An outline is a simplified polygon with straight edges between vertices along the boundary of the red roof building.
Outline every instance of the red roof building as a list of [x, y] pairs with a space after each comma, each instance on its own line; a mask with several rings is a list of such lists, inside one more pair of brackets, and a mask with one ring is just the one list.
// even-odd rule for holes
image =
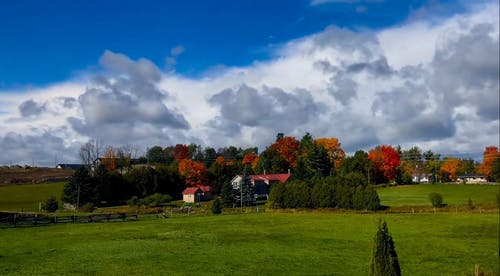
[[210, 186], [206, 186], [200, 185], [202, 186], [193, 187], [189, 187], [184, 190], [182, 194], [183, 194], [183, 201], [192, 203], [196, 202], [205, 201], [211, 200], [212, 196], [211, 193], [212, 189]]

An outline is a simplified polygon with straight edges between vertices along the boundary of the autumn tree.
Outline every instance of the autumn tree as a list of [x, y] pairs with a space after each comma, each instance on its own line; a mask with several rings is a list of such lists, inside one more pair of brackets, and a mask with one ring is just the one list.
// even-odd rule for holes
[[257, 154], [253, 153], [248, 153], [243, 157], [242, 164], [245, 165], [250, 165], [252, 169], [256, 169], [255, 168], [258, 162], [259, 158]]
[[490, 146], [486, 147], [484, 152], [483, 155], [483, 161], [478, 170], [479, 172], [480, 173], [485, 175], [491, 182], [492, 178], [491, 175], [492, 171], [492, 167], [495, 159], [496, 158], [500, 156], [500, 154], [497, 147], [495, 146]]
[[337, 138], [333, 137], [329, 138], [319, 138], [314, 141], [324, 147], [328, 154], [328, 156], [330, 160], [334, 166], [337, 171], [340, 167], [341, 163], [345, 158], [346, 157], [345, 153], [341, 147], [341, 144]]
[[188, 148], [186, 145], [178, 144], [174, 146], [174, 159], [176, 160], [180, 160], [188, 158], [189, 155]]
[[297, 164], [297, 151], [299, 144], [299, 142], [293, 137], [284, 137], [276, 140], [276, 142], [269, 147], [276, 151], [286, 162], [287, 162], [290, 167], [295, 167]]
[[440, 168], [440, 172], [443, 179], [450, 181], [455, 181], [457, 178], [457, 174], [460, 169], [462, 165], [462, 161], [460, 159], [452, 157], [448, 157], [443, 160], [443, 161]]
[[203, 163], [195, 161], [188, 159], [181, 159], [178, 166], [179, 174], [184, 177], [186, 185], [191, 186], [195, 186], [202, 185], [206, 184], [206, 169]]
[[102, 159], [102, 164], [105, 166], [108, 171], [114, 171], [116, 168], [116, 161], [115, 150], [113, 147], [109, 146], [108, 146], [105, 151], [103, 161]]
[[[387, 145], [383, 145], [369, 151], [368, 158], [373, 162], [374, 166], [374, 170], [378, 178], [377, 182], [386, 181], [390, 181], [396, 178], [397, 170], [398, 165], [399, 167], [400, 161], [399, 156], [397, 152], [393, 147]], [[382, 174], [383, 178], [379, 178]]]

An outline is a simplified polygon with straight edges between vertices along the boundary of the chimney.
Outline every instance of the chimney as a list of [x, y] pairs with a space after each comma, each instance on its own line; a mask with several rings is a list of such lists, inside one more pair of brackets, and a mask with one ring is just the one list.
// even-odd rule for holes
[[264, 169], [263, 174], [266, 175], [266, 169]]
[[288, 173], [290, 176], [291, 172], [290, 169], [288, 169]]

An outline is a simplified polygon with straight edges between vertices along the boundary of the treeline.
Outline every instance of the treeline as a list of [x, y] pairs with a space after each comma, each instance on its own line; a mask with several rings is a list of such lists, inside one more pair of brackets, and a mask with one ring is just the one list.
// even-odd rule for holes
[[87, 204], [93, 206], [97, 206], [123, 204], [128, 200], [132, 198], [144, 198], [156, 194], [161, 194], [168, 195], [174, 199], [180, 199], [182, 191], [185, 187], [183, 180], [176, 170], [170, 167], [164, 166], [133, 168], [123, 174], [116, 171], [109, 171], [103, 164], [92, 169], [84, 167], [76, 171], [65, 186], [63, 193], [63, 201], [79, 207]]
[[[404, 149], [398, 146], [381, 145], [373, 148], [367, 152], [360, 150], [352, 156], [346, 156], [339, 140], [335, 137], [314, 139], [308, 132], [299, 140], [279, 132], [275, 141], [260, 153], [256, 147], [242, 148], [231, 146], [217, 149], [193, 144], [188, 145], [178, 144], [174, 146], [154, 146], [148, 149], [144, 156], [136, 156], [137, 150], [130, 146], [120, 148], [107, 146], [102, 155], [99, 146], [95, 141], [85, 144], [80, 151], [80, 157], [88, 169], [75, 173], [65, 190], [65, 201], [73, 204], [77, 202], [76, 188], [80, 187], [80, 203], [89, 202], [95, 204], [105, 204], [127, 200], [134, 196], [144, 198], [155, 193], [168, 194], [174, 199], [180, 198], [182, 190], [188, 186], [209, 185], [216, 195], [222, 195], [224, 186], [237, 174], [249, 175], [254, 174], [291, 173], [291, 181], [302, 180], [308, 183], [312, 192], [314, 185], [309, 182], [313, 179], [332, 177], [344, 178], [353, 172], [363, 176], [368, 185], [386, 183], [409, 184], [426, 177], [430, 182], [443, 182], [456, 180], [458, 175], [480, 173], [488, 177], [490, 181], [500, 181], [500, 155], [497, 147], [487, 147], [484, 154], [483, 163], [479, 165], [470, 159], [461, 159], [450, 157], [443, 158], [438, 154], [415, 147]], [[346, 185], [350, 187], [359, 185]]]
[[297, 180], [286, 184], [280, 183], [273, 186], [270, 192], [268, 206], [275, 209], [282, 208], [337, 208], [363, 210], [377, 210], [381, 207], [378, 195], [372, 186], [368, 185], [365, 177], [358, 173], [351, 173], [345, 176], [330, 176], [322, 178], [315, 178], [308, 180]]

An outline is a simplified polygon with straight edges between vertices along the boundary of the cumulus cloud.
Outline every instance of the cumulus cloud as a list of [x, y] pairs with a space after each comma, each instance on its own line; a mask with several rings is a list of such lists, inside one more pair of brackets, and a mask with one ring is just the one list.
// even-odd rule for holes
[[25, 117], [35, 116], [40, 114], [41, 113], [45, 110], [45, 105], [43, 104], [38, 103], [31, 99], [26, 101], [25, 101], [19, 105], [19, 110], [22, 116]]
[[[301, 137], [306, 131], [317, 137], [339, 137], [346, 151], [365, 150], [381, 143], [415, 145], [441, 152], [481, 152], [486, 145], [499, 143], [499, 34], [498, 3], [474, 7], [465, 13], [430, 22], [420, 19], [381, 31], [352, 31], [331, 26], [321, 32], [287, 42], [273, 52], [273, 58], [242, 67], [228, 67], [200, 78], [190, 78], [172, 71], [164, 72], [147, 59], [133, 60], [122, 54], [105, 51], [100, 60], [100, 73], [77, 83], [73, 81], [33, 91], [18, 91], [0, 99], [0, 120], [7, 127], [0, 131], [0, 150], [4, 150], [13, 162], [30, 161], [32, 155], [42, 156], [61, 149], [65, 152], [72, 151], [89, 138], [98, 139], [103, 143], [117, 145], [131, 143], [143, 147], [193, 142], [217, 147], [230, 145], [264, 147], [272, 142], [277, 132]], [[39, 143], [44, 153], [29, 148], [25, 143]], [[182, 54], [183, 47], [171, 49], [171, 58]], [[26, 150], [15, 153], [7, 148], [24, 146]], [[0, 163], [9, 161], [4, 156]]]
[[119, 143], [123, 136], [133, 140], [141, 140], [150, 137], [166, 137], [165, 130], [189, 129], [190, 125], [180, 113], [166, 106], [164, 100], [168, 97], [168, 93], [160, 89], [157, 84], [161, 77], [161, 72], [154, 64], [147, 60], [141, 59], [136, 62], [121, 54], [117, 54], [107, 51], [101, 59], [101, 65], [112, 73], [112, 77], [104, 76], [99, 76], [93, 79], [92, 87], [88, 89], [77, 99], [82, 111], [82, 118], [71, 117], [67, 119], [76, 132], [110, 143]]

